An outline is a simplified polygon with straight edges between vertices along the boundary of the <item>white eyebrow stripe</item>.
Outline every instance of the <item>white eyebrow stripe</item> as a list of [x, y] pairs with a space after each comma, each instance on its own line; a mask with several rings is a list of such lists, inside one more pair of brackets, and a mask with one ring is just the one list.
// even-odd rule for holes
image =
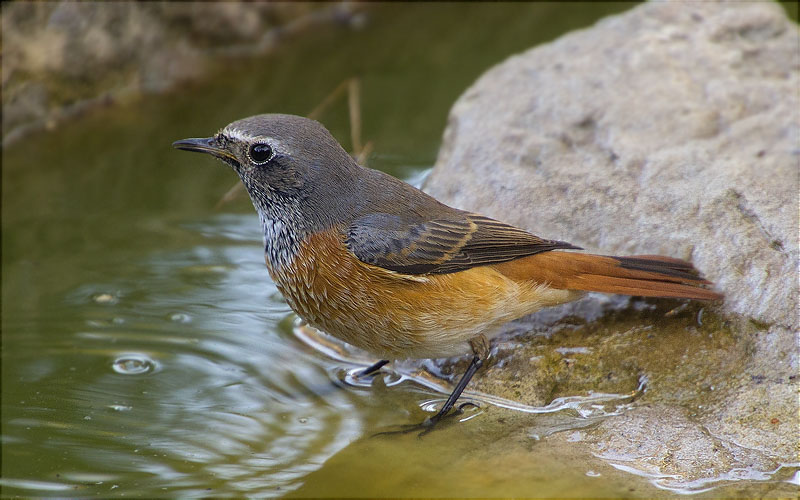
[[244, 142], [249, 142], [253, 139], [255, 139], [255, 137], [239, 129], [235, 128], [229, 128], [227, 127], [222, 130], [222, 134], [231, 139], [232, 139]]
[[247, 143], [262, 141], [269, 143], [273, 150], [278, 151], [282, 151], [284, 150], [282, 142], [271, 137], [254, 135], [248, 133], [240, 129], [230, 127], [226, 127], [221, 132], [221, 134], [232, 140]]

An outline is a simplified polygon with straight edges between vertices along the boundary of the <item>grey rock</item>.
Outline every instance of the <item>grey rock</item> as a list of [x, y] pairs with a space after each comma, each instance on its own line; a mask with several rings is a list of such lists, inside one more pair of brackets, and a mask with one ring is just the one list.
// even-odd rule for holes
[[[580, 431], [574, 440], [583, 440], [599, 456], [620, 467], [632, 464], [659, 486], [679, 492], [696, 492], [730, 478], [730, 472], [735, 469], [741, 471], [753, 469], [775, 470], [779, 465], [766, 455], [719, 438], [696, 424], [679, 408], [664, 406], [638, 408], [618, 418], [605, 420], [591, 432]], [[663, 427], [662, 421], [668, 421], [671, 425]], [[660, 439], [651, 439], [655, 434]]]
[[666, 254], [690, 259], [726, 293], [728, 309], [764, 322], [797, 327], [797, 194], [800, 147], [798, 31], [776, 5], [763, 3], [653, 4], [601, 22], [596, 27], [514, 57], [489, 71], [459, 99], [452, 110], [439, 159], [425, 187], [430, 193], [461, 207], [482, 210], [548, 237], [565, 239], [595, 251]]
[[[568, 241], [600, 254], [662, 254], [691, 260], [726, 297], [719, 311], [730, 318], [746, 318], [733, 329], [753, 347], [728, 395], [691, 418], [676, 410], [635, 413], [649, 431], [639, 434], [644, 446], [652, 446], [650, 459], [636, 462], [642, 471], [669, 453], [659, 442], [689, 447], [700, 432], [710, 433], [708, 439], [728, 442], [766, 459], [759, 462], [795, 462], [800, 446], [797, 405], [798, 339], [798, 186], [800, 146], [800, 33], [778, 4], [762, 2], [652, 2], [513, 57], [490, 69], [458, 99], [451, 112], [437, 163], [423, 188], [444, 202], [513, 223], [543, 237]], [[707, 457], [716, 476], [736, 466], [730, 451]], [[657, 468], [662, 474], [678, 474], [685, 482], [700, 480], [678, 466]], [[675, 433], [688, 425], [692, 431]]]

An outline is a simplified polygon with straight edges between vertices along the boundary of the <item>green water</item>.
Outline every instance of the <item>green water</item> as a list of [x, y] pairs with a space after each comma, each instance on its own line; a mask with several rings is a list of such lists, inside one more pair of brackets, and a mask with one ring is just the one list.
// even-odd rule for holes
[[[309, 495], [386, 496], [457, 495], [525, 496], [655, 494], [644, 478], [590, 478], [588, 457], [521, 439], [518, 448], [483, 457], [480, 450], [490, 438], [478, 417], [424, 437], [372, 438], [374, 433], [389, 426], [422, 420], [420, 404], [439, 394], [390, 374], [368, 387], [349, 387], [337, 382], [355, 365], [335, 360], [299, 341], [292, 333], [292, 314], [265, 272], [258, 221], [246, 198], [215, 210], [215, 203], [237, 179], [228, 169], [211, 159], [172, 150], [170, 143], [179, 138], [209, 135], [233, 119], [263, 112], [307, 113], [345, 78], [361, 77], [364, 141], [375, 141], [370, 165], [409, 179], [433, 165], [449, 108], [461, 92], [484, 71], [507, 56], [623, 9], [631, 4], [525, 4], [485, 4], [381, 5], [367, 10], [368, 23], [360, 30], [332, 26], [287, 41], [270, 57], [231, 63], [206, 82], [187, 86], [167, 96], [147, 98], [96, 112], [49, 132], [33, 136], [3, 151], [2, 244], [2, 488], [3, 496], [218, 496]], [[350, 147], [346, 102], [340, 100], [320, 118], [346, 147]]]

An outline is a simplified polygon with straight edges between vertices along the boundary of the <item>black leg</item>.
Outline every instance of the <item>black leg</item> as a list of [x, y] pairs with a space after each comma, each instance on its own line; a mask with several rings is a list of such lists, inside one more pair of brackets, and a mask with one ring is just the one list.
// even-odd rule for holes
[[376, 363], [366, 368], [358, 373], [357, 377], [361, 377], [370, 375], [380, 370], [384, 366], [390, 362], [389, 360], [381, 360]]
[[[441, 409], [433, 416], [427, 419], [420, 424], [405, 426], [403, 430], [379, 432], [373, 436], [383, 435], [402, 434], [415, 431], [421, 431], [419, 435], [420, 437], [432, 430], [437, 423], [445, 418], [451, 411], [464, 390], [474, 375], [481, 367], [489, 354], [489, 342], [483, 334], [469, 341], [474, 354], [472, 361]], [[459, 406], [459, 411], [464, 405]]]
[[426, 424], [432, 426], [442, 418], [449, 413], [468, 384], [473, 376], [482, 365], [484, 360], [476, 354], [462, 377], [446, 401], [444, 405], [437, 414], [429, 418]]

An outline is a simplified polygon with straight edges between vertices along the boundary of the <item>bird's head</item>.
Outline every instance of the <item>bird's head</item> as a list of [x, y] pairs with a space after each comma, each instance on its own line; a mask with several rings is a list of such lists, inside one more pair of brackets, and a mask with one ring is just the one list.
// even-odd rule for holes
[[342, 148], [325, 127], [313, 120], [293, 115], [263, 114], [239, 120], [227, 125], [212, 137], [186, 139], [173, 142], [173, 148], [211, 154], [232, 167], [242, 180], [256, 208], [263, 218], [283, 219], [298, 210], [305, 219], [324, 219], [333, 215], [339, 207], [342, 194], [348, 192], [357, 181], [361, 169], [349, 154]]

